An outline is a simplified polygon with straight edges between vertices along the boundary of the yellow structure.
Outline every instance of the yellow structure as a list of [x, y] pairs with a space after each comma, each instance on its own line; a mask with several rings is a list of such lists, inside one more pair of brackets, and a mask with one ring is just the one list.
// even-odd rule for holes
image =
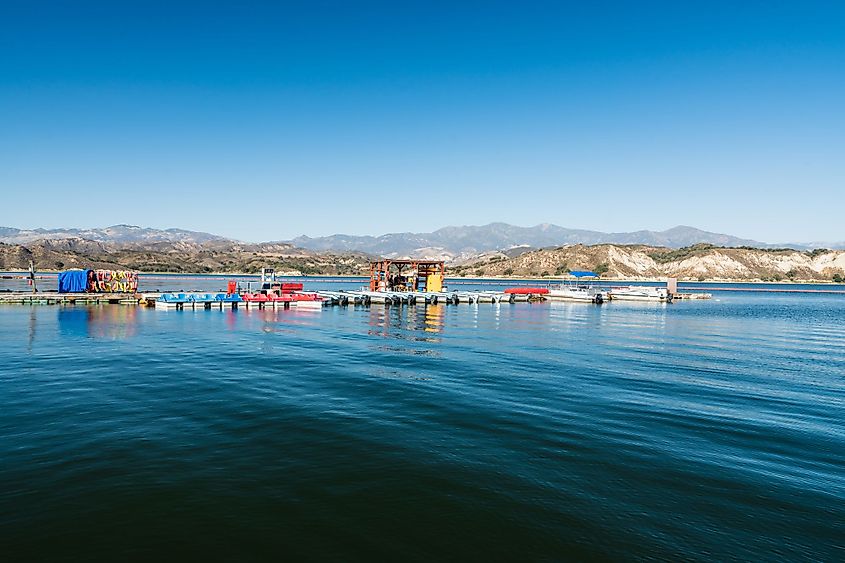
[[371, 263], [370, 284], [370, 291], [404, 291], [415, 292], [419, 291], [432, 292], [439, 292], [443, 290], [445, 277], [445, 261], [417, 260], [398, 260], [382, 259]]
[[444, 276], [440, 273], [428, 275], [426, 279], [426, 292], [442, 292], [443, 286]]

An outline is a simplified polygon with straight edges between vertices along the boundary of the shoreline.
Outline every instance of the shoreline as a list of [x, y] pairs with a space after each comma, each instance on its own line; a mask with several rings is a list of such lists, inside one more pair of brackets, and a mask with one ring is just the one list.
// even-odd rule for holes
[[[790, 280], [770, 281], [742, 279], [733, 279], [711, 278], [703, 280], [678, 278], [678, 283], [691, 284], [757, 284], [780, 285], [826, 285], [839, 286], [845, 283], [838, 283], [831, 280]], [[510, 281], [516, 282], [523, 281], [550, 283], [558, 283], [576, 281], [576, 278], [569, 277], [493, 276], [474, 277], [464, 276], [451, 276], [447, 275], [445, 279], [456, 281], [465, 280], [469, 283], [475, 280], [492, 280], [505, 282]], [[228, 272], [224, 273], [214, 272], [209, 273], [187, 272], [153, 272], [137, 271], [138, 275], [159, 276], [213, 277], [260, 277], [261, 273]], [[591, 283], [666, 283], [666, 277], [660, 278], [603, 278], [587, 280]], [[287, 275], [277, 274], [277, 278], [306, 278], [321, 279], [344, 278], [368, 280], [368, 275], [330, 274], [313, 274]], [[9, 270], [0, 272], [0, 276], [15, 276], [10, 279], [26, 279], [30, 273], [25, 270]], [[67, 270], [56, 270], [45, 269], [36, 272], [36, 279], [49, 279], [39, 277], [39, 273], [52, 276]]]

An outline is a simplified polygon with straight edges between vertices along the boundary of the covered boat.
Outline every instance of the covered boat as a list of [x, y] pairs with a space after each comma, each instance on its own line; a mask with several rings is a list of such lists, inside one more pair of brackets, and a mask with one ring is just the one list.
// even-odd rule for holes
[[[545, 296], [546, 298], [556, 300], [565, 300], [587, 302], [599, 304], [603, 303], [608, 297], [606, 293], [600, 288], [575, 282], [575, 283], [562, 284], [555, 288], [551, 288]], [[593, 277], [599, 277], [596, 273], [589, 271], [573, 271], [569, 274], [578, 279]]]
[[550, 290], [546, 297], [555, 300], [567, 300], [589, 302], [599, 304], [603, 303], [606, 298], [606, 293], [596, 287], [581, 285], [561, 285], [559, 288]]

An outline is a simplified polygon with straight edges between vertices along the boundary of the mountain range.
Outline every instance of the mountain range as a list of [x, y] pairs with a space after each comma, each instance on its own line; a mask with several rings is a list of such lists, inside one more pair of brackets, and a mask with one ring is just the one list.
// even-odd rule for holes
[[723, 234], [709, 232], [686, 226], [679, 226], [663, 231], [644, 230], [632, 232], [612, 233], [566, 228], [551, 224], [542, 224], [531, 227], [521, 227], [503, 223], [491, 223], [481, 226], [445, 227], [430, 233], [394, 233], [377, 236], [357, 236], [340, 234], [315, 238], [301, 236], [289, 241], [296, 246], [317, 251], [358, 251], [390, 257], [414, 255], [441, 255], [448, 258], [464, 258], [485, 252], [520, 247], [540, 248], [576, 244], [592, 245], [605, 243], [620, 244], [639, 244], [677, 248], [703, 243], [721, 246], [746, 246], [765, 247], [770, 245], [756, 241]]
[[[499, 222], [481, 226], [450, 226], [426, 233], [391, 233], [378, 236], [365, 236], [338, 234], [322, 237], [301, 236], [291, 240], [265, 244], [285, 245], [315, 252], [352, 252], [389, 257], [417, 256], [461, 261], [490, 251], [507, 251], [511, 254], [535, 248], [546, 248], [578, 244], [588, 245], [605, 244], [629, 245], [634, 244], [672, 248], [680, 248], [702, 243], [718, 246], [737, 247], [741, 246], [767, 248], [781, 246], [803, 250], [816, 247], [845, 248], [845, 243], [831, 244], [794, 244], [774, 245], [680, 225], [664, 231], [646, 230], [614, 233], [566, 228], [551, 224], [542, 224], [531, 227], [521, 227]], [[172, 244], [181, 247], [223, 248], [256, 246], [209, 233], [178, 229], [156, 229], [122, 224], [103, 228], [27, 229], [0, 227], [0, 243], [24, 245], [40, 240], [54, 241], [76, 239], [97, 242], [112, 248], [132, 248], [143, 247], [160, 249]]]
[[477, 227], [449, 227], [430, 233], [399, 233], [373, 237], [336, 236], [317, 238], [300, 237], [288, 242], [245, 243], [210, 234], [176, 229], [158, 230], [125, 225], [96, 229], [24, 230], [0, 227], [0, 271], [27, 269], [31, 260], [39, 270], [60, 270], [70, 268], [130, 269], [143, 272], [230, 273], [253, 273], [268, 265], [279, 271], [313, 274], [366, 275], [372, 255], [447, 258], [452, 275], [549, 277], [574, 269], [596, 270], [616, 279], [669, 276], [685, 279], [800, 280], [831, 281], [845, 276], [845, 251], [772, 248], [759, 242], [683, 227], [658, 232], [608, 233], [572, 230], [550, 225], [525, 228], [498, 223]]
[[11, 244], [24, 244], [38, 240], [54, 240], [78, 238], [97, 242], [117, 244], [158, 243], [165, 242], [204, 243], [212, 241], [229, 241], [224, 237], [206, 233], [174, 228], [163, 230], [123, 224], [102, 228], [83, 229], [73, 228], [49, 229], [20, 229], [8, 227], [0, 227], [0, 242]]

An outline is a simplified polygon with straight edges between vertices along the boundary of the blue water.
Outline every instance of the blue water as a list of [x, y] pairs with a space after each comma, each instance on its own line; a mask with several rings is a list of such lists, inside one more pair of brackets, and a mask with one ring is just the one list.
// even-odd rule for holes
[[163, 311], [127, 306], [7, 306], [0, 308], [0, 540], [4, 560], [282, 560], [287, 559], [388, 560], [734, 559], [841, 560], [845, 555], [845, 299], [839, 295], [721, 294], [715, 299], [665, 305], [613, 303], [604, 306], [558, 303], [499, 305], [336, 308], [313, 311]]

